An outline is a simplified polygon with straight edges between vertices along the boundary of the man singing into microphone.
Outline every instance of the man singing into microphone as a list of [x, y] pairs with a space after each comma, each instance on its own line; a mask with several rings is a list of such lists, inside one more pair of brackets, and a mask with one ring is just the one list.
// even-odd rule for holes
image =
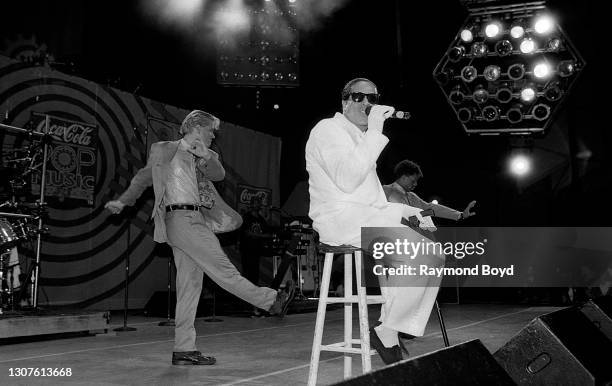
[[[388, 202], [376, 172], [376, 161], [389, 139], [382, 133], [384, 121], [393, 114], [395, 108], [377, 104], [379, 97], [375, 84], [366, 78], [357, 78], [348, 82], [342, 90], [342, 114], [336, 113], [334, 117], [321, 120], [312, 130], [306, 145], [306, 166], [309, 176], [310, 209], [309, 214], [313, 221], [313, 227], [319, 234], [321, 242], [331, 245], [351, 245], [360, 247], [361, 227], [401, 227], [402, 218], [407, 219], [412, 216], [424, 222], [419, 209], [404, 204]], [[402, 279], [401, 285], [388, 286], [384, 276], [379, 276], [381, 292], [386, 301], [381, 308], [380, 325], [370, 330], [371, 343], [386, 364], [396, 362], [402, 359], [397, 332], [418, 336], [422, 336], [438, 291], [439, 279], [434, 278], [418, 287], [410, 287], [411, 283]], [[436, 264], [443, 265], [445, 259], [441, 256], [434, 256]], [[407, 232], [415, 232], [408, 228]]]

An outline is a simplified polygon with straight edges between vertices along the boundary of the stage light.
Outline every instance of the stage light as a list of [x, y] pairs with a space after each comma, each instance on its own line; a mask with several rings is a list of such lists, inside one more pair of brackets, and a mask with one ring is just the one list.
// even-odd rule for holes
[[534, 53], [536, 49], [536, 45], [533, 39], [529, 38], [526, 38], [521, 41], [520, 46], [520, 51], [524, 54], [529, 54]]
[[470, 121], [472, 117], [472, 112], [470, 109], [463, 107], [465, 108], [461, 108], [457, 111], [457, 115], [460, 122], [465, 123]]
[[297, 81], [297, 74], [293, 73], [289, 73], [287, 76], [288, 79], [293, 82]]
[[534, 76], [539, 79], [543, 79], [549, 77], [551, 74], [551, 69], [549, 64], [545, 62], [540, 62], [535, 65], [533, 71]]
[[269, 56], [265, 55], [261, 57], [260, 57], [259, 61], [262, 66], [266, 66], [269, 65], [270, 61], [270, 60]]
[[549, 101], [554, 102], [558, 100], [562, 97], [563, 94], [558, 84], [559, 83], [553, 83], [547, 87], [544, 92], [544, 94], [545, 98]]
[[532, 114], [533, 114], [534, 119], [538, 120], [539, 121], [543, 121], [547, 119], [550, 115], [550, 107], [547, 105], [542, 103], [534, 106]]
[[541, 35], [549, 33], [553, 30], [554, 24], [554, 22], [550, 16], [546, 15], [538, 17], [534, 24], [534, 29], [537, 33]]
[[500, 23], [496, 22], [491, 22], [485, 26], [485, 35], [489, 38], [491, 39], [497, 37], [500, 33], [502, 28], [501, 27]]
[[291, 3], [296, 3], [296, 0], [288, 0], [290, 4]]
[[525, 86], [521, 91], [520, 96], [522, 101], [528, 103], [530, 103], [534, 101], [536, 97], [537, 93], [535, 88], [533, 87], [535, 86]]
[[471, 30], [469, 29], [465, 29], [461, 31], [460, 36], [461, 40], [466, 43], [469, 43], [473, 41], [473, 34]]
[[516, 63], [511, 65], [508, 69], [508, 77], [513, 80], [519, 80], [523, 78], [525, 73], [525, 68], [524, 64], [520, 63]]
[[273, 107], [274, 110], [279, 110], [280, 107], [279, 104], [274, 104]]
[[506, 117], [509, 122], [513, 124], [516, 124], [522, 121], [523, 117], [523, 115], [522, 110], [520, 105], [516, 105], [509, 109], [506, 114]]
[[229, 73], [225, 71], [222, 71], [220, 74], [221, 79], [224, 80], [228, 80], [229, 78]]
[[266, 81], [270, 80], [270, 74], [268, 72], [264, 71], [263, 70], [260, 74], [260, 78], [262, 81]]
[[515, 39], [519, 39], [523, 37], [525, 32], [523, 27], [520, 25], [515, 25], [511, 27], [510, 33], [511, 37]]
[[450, 93], [449, 98], [452, 104], [461, 104], [464, 100], [464, 95], [461, 91], [457, 90], [454, 90]]
[[433, 76], [458, 120], [461, 128], [468, 134], [485, 135], [530, 135], [538, 133], [545, 133], [576, 79], [584, 66], [584, 61], [563, 30], [551, 16], [544, 1], [524, 2], [493, 0], [461, 0], [468, 12], [468, 16], [453, 36], [446, 51], [434, 69]]
[[501, 88], [497, 91], [496, 96], [497, 100], [502, 103], [507, 103], [511, 100], [513, 96], [512, 91], [508, 88]]
[[479, 104], [481, 104], [487, 101], [489, 96], [489, 94], [487, 90], [482, 86], [478, 86], [474, 92], [473, 91], [472, 97], [475, 102]]
[[525, 176], [530, 173], [532, 167], [532, 163], [531, 158], [523, 154], [516, 154], [510, 158], [508, 165], [510, 172], [517, 177], [521, 177]]
[[243, 73], [235, 72], [233, 75], [234, 79], [240, 81], [244, 79], [244, 75]]
[[563, 77], [567, 77], [573, 74], [575, 70], [574, 62], [572, 61], [563, 61], [558, 64], [557, 69], [559, 76]]
[[499, 108], [491, 105], [490, 105], [483, 107], [482, 114], [483, 118], [488, 122], [492, 122], [498, 119], [499, 117]]
[[431, 201], [431, 204], [435, 204], [435, 205], [439, 204], [438, 200], [435, 200], [435, 199]]
[[284, 78], [283, 74], [279, 72], [276, 72], [274, 75], [274, 79], [278, 81], [282, 81]]
[[458, 62], [464, 55], [465, 53], [465, 48], [462, 46], [457, 46], [452, 48], [448, 51], [447, 55], [450, 61], [454, 62]]
[[483, 74], [484, 78], [488, 81], [491, 82], [495, 81], [500, 77], [501, 71], [500, 67], [496, 65], [490, 65], [484, 68]]
[[461, 71], [460, 75], [463, 80], [469, 83], [470, 82], [474, 81], [477, 77], [477, 71], [475, 67], [471, 66], [465, 66]]
[[482, 42], [477, 42], [472, 45], [472, 51], [471, 49], [472, 54], [476, 57], [484, 57], [486, 56], [488, 52], [488, 48], [486, 44]]
[[495, 49], [497, 53], [501, 56], [506, 56], [513, 52], [513, 47], [510, 41], [505, 39], [500, 41], [495, 44]]

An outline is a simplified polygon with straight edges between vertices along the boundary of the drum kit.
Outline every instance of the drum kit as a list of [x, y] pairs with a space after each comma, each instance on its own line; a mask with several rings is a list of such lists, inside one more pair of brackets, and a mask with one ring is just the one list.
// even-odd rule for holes
[[[282, 281], [291, 280], [295, 280], [297, 284], [296, 291], [296, 299], [307, 299], [306, 293], [315, 296], [319, 289], [321, 269], [321, 260], [317, 252], [316, 239], [316, 233], [313, 229], [310, 223], [299, 220], [295, 220], [286, 223], [283, 227], [273, 234], [273, 237], [265, 243], [264, 247], [265, 255], [273, 257], [273, 276], [283, 275]], [[284, 254], [296, 258], [291, 265], [291, 272], [279, 272], [279, 262]]]
[[[13, 310], [21, 305], [29, 305], [36, 306], [35, 294], [40, 258], [41, 235], [48, 230], [43, 226], [43, 219], [46, 213], [46, 204], [44, 200], [44, 185], [45, 177], [41, 178], [41, 193], [39, 199], [33, 199], [29, 191], [29, 182], [33, 173], [44, 173], [46, 165], [47, 144], [43, 141], [44, 135], [16, 127], [0, 124], [0, 130], [6, 130], [16, 133], [28, 134], [30, 140], [27, 146], [21, 148], [3, 149], [0, 170], [0, 314], [7, 310]], [[18, 248], [24, 243], [37, 240], [37, 246], [29, 248], [35, 251], [36, 259], [29, 267], [27, 274], [23, 274], [19, 260]], [[29, 291], [29, 299], [24, 300], [25, 293]], [[32, 287], [27, 291], [27, 283]]]

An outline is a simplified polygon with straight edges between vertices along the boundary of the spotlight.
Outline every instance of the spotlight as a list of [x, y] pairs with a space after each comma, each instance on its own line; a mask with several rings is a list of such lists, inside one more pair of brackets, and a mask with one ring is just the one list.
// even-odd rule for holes
[[500, 24], [497, 22], [491, 22], [485, 26], [485, 35], [489, 38], [491, 39], [497, 37], [500, 33], [502, 29]]
[[223, 72], [220, 72], [220, 78], [225, 81], [229, 79], [229, 73], [225, 71], [221, 71]]
[[457, 105], [462, 103], [464, 100], [464, 95], [461, 91], [457, 90], [453, 90], [449, 95], [450, 102]]
[[567, 77], [573, 74], [575, 70], [575, 66], [573, 61], [563, 61], [558, 64], [557, 69], [559, 76], [563, 77]]
[[525, 73], [525, 68], [524, 64], [520, 63], [515, 63], [508, 68], [508, 77], [513, 80], [518, 80], [522, 79]]
[[510, 41], [505, 39], [500, 41], [495, 44], [495, 49], [499, 56], [506, 56], [513, 52], [513, 47]]
[[525, 87], [521, 90], [520, 96], [522, 101], [528, 103], [530, 103], [534, 101], [537, 95], [536, 88], [530, 85]]
[[488, 48], [486, 44], [482, 42], [477, 42], [472, 45], [472, 54], [476, 57], [482, 57], [486, 56], [488, 52]]
[[465, 52], [465, 48], [462, 46], [457, 46], [450, 49], [447, 54], [448, 57], [451, 62], [457, 62], [464, 56]]
[[554, 102], [558, 100], [562, 97], [562, 92], [558, 84], [559, 83], [553, 83], [546, 88], [544, 92], [544, 95], [546, 99], [552, 102]]
[[521, 122], [523, 118], [523, 114], [521, 110], [521, 106], [520, 105], [516, 105], [508, 110], [506, 116], [508, 121], [511, 123], [515, 124]]
[[283, 74], [279, 72], [276, 72], [274, 75], [274, 79], [277, 81], [282, 81], [284, 78]]
[[548, 41], [547, 46], [548, 50], [553, 51], [558, 51], [561, 47], [561, 40], [558, 38], [553, 38]]
[[473, 34], [471, 30], [466, 28], [461, 31], [460, 36], [461, 40], [466, 43], [469, 43], [473, 41]]
[[509, 159], [508, 167], [510, 172], [514, 175], [518, 177], [522, 177], [530, 173], [532, 167], [532, 163], [531, 158], [523, 154], [516, 154]]
[[477, 75], [477, 71], [475, 67], [471, 66], [466, 66], [462, 69], [460, 77], [466, 82], [471, 82], [476, 79]]
[[297, 74], [293, 73], [289, 73], [287, 76], [289, 80], [293, 82], [297, 80]]
[[475, 91], [474, 91], [472, 96], [474, 101], [479, 104], [481, 104], [487, 101], [489, 96], [489, 94], [487, 90], [482, 86], [478, 86]]
[[540, 17], [535, 21], [534, 25], [534, 29], [537, 33], [541, 35], [546, 34], [551, 32], [554, 26], [554, 22], [550, 16], [545, 15]]
[[534, 52], [536, 48], [536, 45], [534, 41], [530, 38], [526, 38], [521, 41], [520, 46], [520, 51], [524, 54], [530, 54]]
[[497, 120], [499, 117], [499, 110], [497, 107], [490, 105], [484, 107], [482, 111], [482, 115], [485, 120], [485, 121], [490, 122]]
[[488, 65], [484, 70], [483, 72], [484, 78], [488, 81], [492, 82], [497, 80], [501, 74], [501, 70], [499, 66], [493, 65]]
[[260, 74], [260, 78], [262, 81], [266, 81], [270, 80], [270, 74], [268, 72], [264, 71], [263, 70]]
[[244, 74], [242, 73], [236, 72], [233, 74], [233, 78], [236, 80], [243, 80], [244, 78]]
[[543, 79], [549, 77], [551, 74], [551, 69], [549, 64], [544, 62], [540, 62], [535, 65], [533, 71], [534, 76], [539, 79]]
[[437, 204], [435, 205], [439, 204], [438, 200], [435, 200], [435, 199], [431, 201], [431, 204]]
[[511, 100], [513, 96], [512, 91], [508, 88], [500, 88], [497, 92], [496, 97], [499, 102], [503, 103], [507, 103]]
[[260, 57], [259, 61], [262, 66], [267, 66], [270, 62], [270, 57], [266, 55]]
[[543, 121], [547, 119], [550, 115], [550, 108], [548, 105], [544, 104], [539, 104], [535, 106], [534, 106], [532, 114], [533, 114], [534, 119], [538, 120], [539, 121]]
[[515, 25], [511, 27], [510, 33], [511, 37], [515, 39], [519, 39], [523, 37], [525, 32], [523, 27], [520, 25]]
[[460, 122], [465, 123], [471, 120], [472, 116], [472, 113], [470, 109], [463, 107], [464, 108], [460, 108], [457, 112], [457, 115]]

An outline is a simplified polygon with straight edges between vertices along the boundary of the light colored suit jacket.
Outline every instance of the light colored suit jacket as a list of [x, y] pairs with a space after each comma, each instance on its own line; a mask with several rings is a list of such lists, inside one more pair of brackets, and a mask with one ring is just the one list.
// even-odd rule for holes
[[[117, 199], [127, 205], [133, 205], [147, 187], [153, 185], [155, 198], [155, 202], [152, 215], [155, 225], [154, 240], [161, 243], [167, 241], [166, 234], [165, 218], [166, 212], [163, 200], [166, 187], [165, 183], [171, 161], [178, 150], [179, 141], [163, 141], [152, 144], [150, 154], [146, 166], [138, 171], [131, 181], [130, 185], [126, 191]], [[239, 228], [242, 223], [242, 217], [224, 202], [210, 181], [222, 181], [225, 176], [225, 171], [219, 160], [218, 154], [211, 151], [214, 156], [203, 165], [198, 167], [208, 182], [215, 195], [215, 204], [211, 209], [201, 208], [200, 210], [209, 228], [216, 233], [227, 232]]]

